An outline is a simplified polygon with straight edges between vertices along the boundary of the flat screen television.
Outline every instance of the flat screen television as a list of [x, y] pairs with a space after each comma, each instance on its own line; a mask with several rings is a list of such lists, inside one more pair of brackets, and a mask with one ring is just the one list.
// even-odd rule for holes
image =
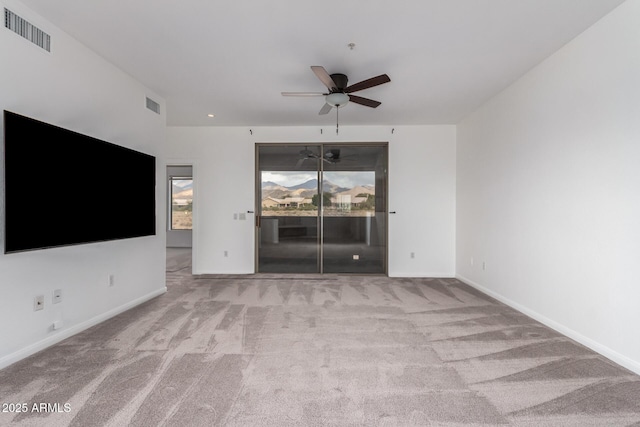
[[154, 235], [156, 231], [156, 164], [153, 156], [4, 110], [4, 251], [8, 253]]

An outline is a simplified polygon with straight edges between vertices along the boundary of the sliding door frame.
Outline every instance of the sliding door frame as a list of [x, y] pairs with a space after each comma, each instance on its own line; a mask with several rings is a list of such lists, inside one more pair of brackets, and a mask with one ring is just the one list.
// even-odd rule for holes
[[[384, 275], [388, 277], [389, 255], [389, 158], [388, 141], [374, 141], [372, 142], [256, 142], [254, 151], [255, 155], [255, 165], [254, 169], [255, 179], [255, 208], [254, 237], [255, 241], [254, 248], [254, 271], [259, 273], [260, 237], [260, 229], [259, 224], [262, 213], [262, 181], [259, 158], [260, 147], [268, 147], [279, 146], [304, 148], [309, 146], [320, 147], [320, 157], [324, 156], [324, 147], [382, 147], [386, 149], [386, 163], [384, 173], [384, 212], [385, 216], [384, 235], [385, 242], [384, 246], [383, 273], [357, 273], [365, 275]], [[320, 160], [317, 172], [319, 202], [318, 211], [316, 217], [318, 233], [316, 244], [318, 248], [318, 274], [336, 274], [334, 273], [324, 273], [324, 201], [322, 196], [324, 192], [323, 184], [324, 178], [324, 162]], [[354, 273], [339, 273], [343, 274], [356, 274]]]

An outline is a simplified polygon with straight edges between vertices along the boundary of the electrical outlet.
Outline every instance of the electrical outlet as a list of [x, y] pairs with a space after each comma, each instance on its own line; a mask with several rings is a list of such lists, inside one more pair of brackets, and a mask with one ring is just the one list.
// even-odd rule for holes
[[238, 214], [236, 213], [233, 214], [233, 219], [236, 220], [238, 220]]
[[228, 251], [225, 250], [224, 253], [224, 257], [228, 257]]
[[34, 298], [34, 311], [39, 311], [44, 309], [44, 295], [39, 295]]
[[410, 254], [410, 258], [413, 259], [415, 258], [415, 252], [411, 252]]
[[110, 288], [111, 287], [115, 285], [115, 278], [114, 274], [109, 274], [108, 279], [108, 283]]
[[53, 304], [60, 303], [62, 300], [62, 291], [61, 289], [57, 289], [53, 291], [53, 297], [52, 302]]

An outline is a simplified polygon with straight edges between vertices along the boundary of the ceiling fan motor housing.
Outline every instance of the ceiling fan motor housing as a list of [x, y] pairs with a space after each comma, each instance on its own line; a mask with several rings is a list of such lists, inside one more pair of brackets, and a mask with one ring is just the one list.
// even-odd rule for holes
[[346, 75], [341, 73], [337, 73], [335, 74], [331, 74], [330, 76], [335, 84], [337, 89], [339, 89], [336, 91], [342, 92], [346, 88], [348, 83], [348, 79]]
[[330, 159], [339, 159], [340, 155], [340, 149], [330, 149], [325, 153], [325, 157], [326, 157]]

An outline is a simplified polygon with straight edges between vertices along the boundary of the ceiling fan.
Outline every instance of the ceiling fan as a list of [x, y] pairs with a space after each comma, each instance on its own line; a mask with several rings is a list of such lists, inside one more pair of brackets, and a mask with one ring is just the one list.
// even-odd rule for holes
[[327, 163], [334, 164], [341, 162], [341, 160], [353, 160], [347, 157], [353, 157], [353, 155], [349, 156], [345, 156], [341, 157], [340, 149], [329, 149], [322, 157], [306, 147], [302, 151], [300, 149], [298, 161], [295, 166], [295, 169], [299, 169], [301, 167], [305, 160], [313, 159], [314, 160], [321, 160]]
[[312, 70], [323, 84], [327, 87], [328, 92], [282, 92], [283, 96], [325, 96], [325, 104], [318, 113], [321, 115], [327, 114], [333, 107], [339, 108], [351, 102], [373, 108], [378, 107], [382, 102], [350, 94], [352, 93], [390, 82], [389, 76], [384, 74], [368, 79], [352, 85], [348, 86], [348, 77], [344, 74], [338, 73], [330, 74], [321, 66], [311, 66]]

